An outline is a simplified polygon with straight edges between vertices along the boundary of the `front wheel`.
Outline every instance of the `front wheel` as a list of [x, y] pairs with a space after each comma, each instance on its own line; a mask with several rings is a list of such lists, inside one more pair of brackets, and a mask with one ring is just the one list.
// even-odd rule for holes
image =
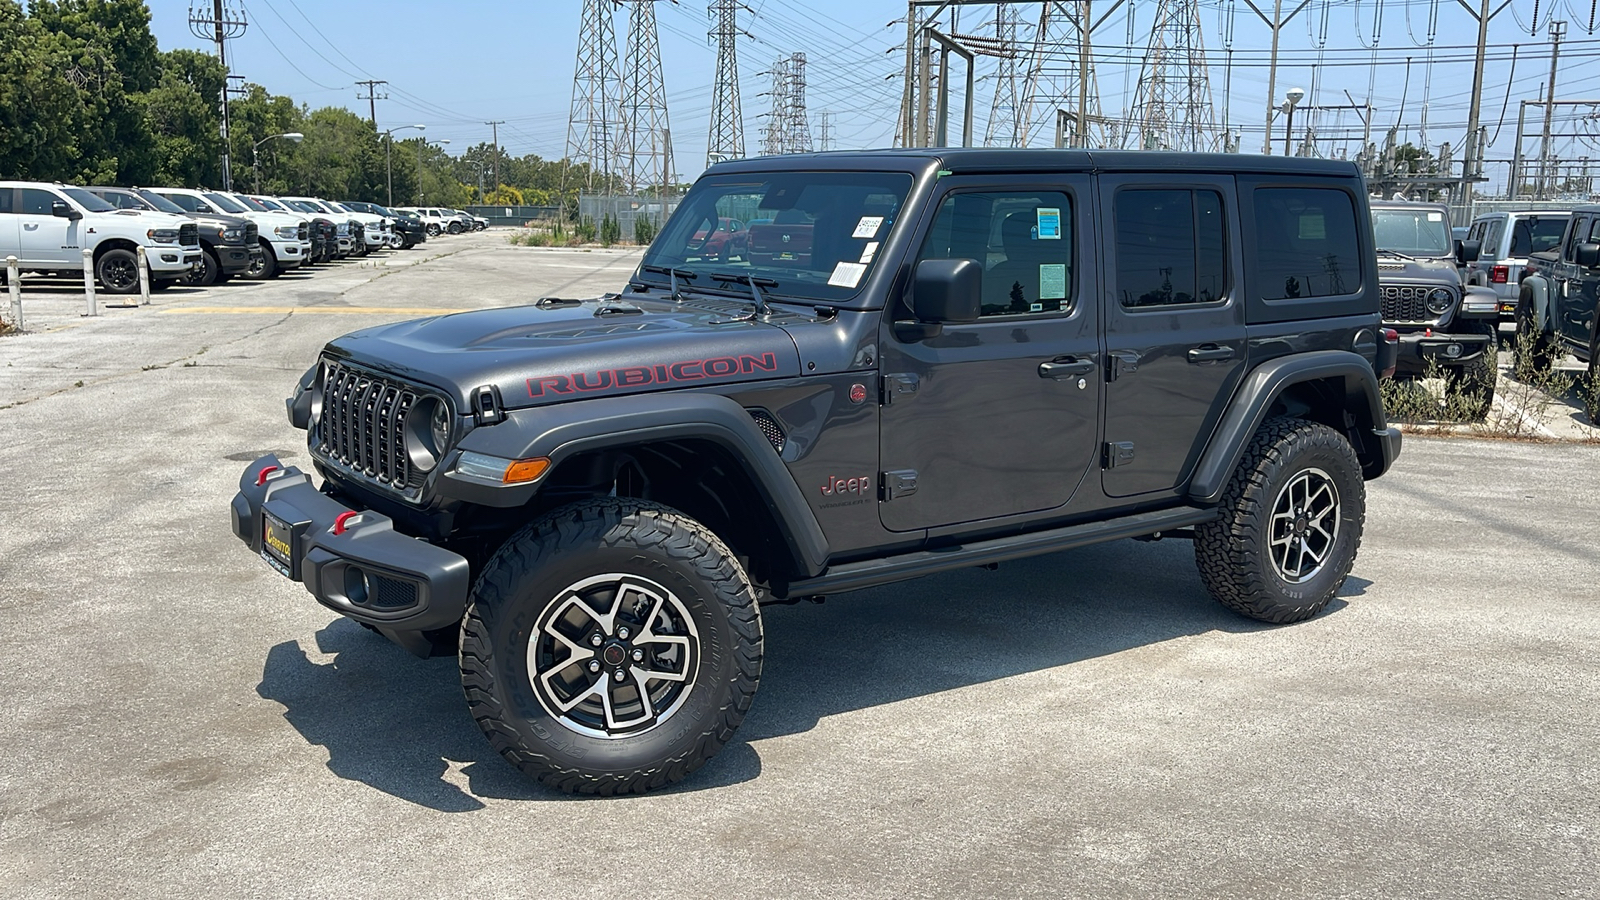
[[456, 235], [462, 233], [462, 226], [457, 222], [452, 222], [448, 227], [449, 234]]
[[1498, 369], [1489, 356], [1495, 352], [1492, 343], [1479, 357], [1462, 365], [1445, 369], [1445, 394], [1447, 409], [1467, 421], [1480, 422], [1486, 419], [1492, 405]]
[[1549, 375], [1553, 368], [1555, 353], [1551, 336], [1543, 331], [1536, 317], [1532, 297], [1525, 294], [1519, 301], [1516, 317], [1515, 341], [1513, 357], [1516, 376], [1524, 381]]
[[115, 246], [102, 252], [94, 264], [95, 275], [103, 289], [108, 293], [121, 295], [134, 293], [139, 290], [139, 268], [136, 254], [132, 251]]
[[264, 280], [272, 278], [278, 274], [279, 268], [276, 255], [270, 243], [262, 241], [259, 248], [261, 252], [258, 256], [252, 258], [250, 266], [244, 274], [245, 278], [252, 280]]
[[762, 658], [762, 626], [753, 586], [731, 550], [715, 535], [689, 517], [656, 503], [610, 498], [573, 504], [548, 514], [510, 539], [489, 562], [477, 585], [462, 628], [460, 666], [470, 713], [497, 751], [521, 771], [547, 785], [576, 794], [640, 793], [680, 780], [712, 757], [731, 737], [750, 707], [758, 684]]
[[1364, 520], [1364, 490], [1360, 462], [1346, 437], [1324, 424], [1291, 418], [1277, 418], [1267, 421], [1254, 436], [1222, 497], [1220, 518], [1196, 528], [1195, 553], [1202, 580], [1215, 599], [1234, 612], [1263, 621], [1281, 624], [1310, 619], [1327, 606], [1350, 572], [1359, 547]]

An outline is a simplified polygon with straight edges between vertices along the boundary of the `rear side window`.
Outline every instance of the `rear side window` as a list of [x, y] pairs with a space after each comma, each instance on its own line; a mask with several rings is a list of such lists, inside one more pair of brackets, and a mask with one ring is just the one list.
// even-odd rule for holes
[[1513, 225], [1511, 246], [1508, 255], [1523, 258], [1531, 253], [1547, 252], [1554, 249], [1559, 245], [1568, 223], [1568, 217], [1538, 216], [1516, 219]]
[[1152, 307], [1217, 302], [1225, 297], [1227, 264], [1224, 242], [1225, 227], [1221, 195], [1214, 191], [1179, 189], [1127, 189], [1116, 194], [1116, 271], [1118, 299], [1124, 307]]
[[1267, 301], [1344, 295], [1360, 290], [1361, 270], [1356, 211], [1350, 195], [1343, 190], [1304, 187], [1262, 188], [1253, 191], [1257, 250], [1256, 268], [1261, 298]]
[[13, 212], [13, 196], [14, 190], [10, 188], [0, 188], [0, 214], [8, 214]]

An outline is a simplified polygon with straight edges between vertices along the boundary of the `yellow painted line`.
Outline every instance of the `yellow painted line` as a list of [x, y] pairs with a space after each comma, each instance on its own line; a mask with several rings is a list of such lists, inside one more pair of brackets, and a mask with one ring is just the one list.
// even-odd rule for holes
[[197, 306], [172, 308], [161, 310], [160, 314], [256, 314], [279, 315], [291, 314], [388, 315], [430, 316], [472, 311], [472, 308], [374, 307], [292, 307], [270, 306], [232, 307], [213, 307]]

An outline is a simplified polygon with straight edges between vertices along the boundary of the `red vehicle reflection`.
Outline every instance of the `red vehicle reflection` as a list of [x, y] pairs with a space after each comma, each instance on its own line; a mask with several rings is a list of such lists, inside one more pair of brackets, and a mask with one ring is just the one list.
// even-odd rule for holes
[[703, 227], [693, 235], [694, 247], [702, 258], [711, 261], [725, 261], [735, 257], [746, 258], [748, 250], [748, 234], [745, 224], [739, 220], [725, 217], [718, 219], [715, 231], [709, 232]]

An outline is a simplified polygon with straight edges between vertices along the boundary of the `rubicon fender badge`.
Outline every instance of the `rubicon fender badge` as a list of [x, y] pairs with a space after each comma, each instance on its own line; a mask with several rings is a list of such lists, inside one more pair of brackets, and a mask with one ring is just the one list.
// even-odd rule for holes
[[852, 403], [859, 404], [865, 401], [866, 397], [866, 388], [864, 384], [856, 383], [851, 386], [849, 392], [849, 398]]

